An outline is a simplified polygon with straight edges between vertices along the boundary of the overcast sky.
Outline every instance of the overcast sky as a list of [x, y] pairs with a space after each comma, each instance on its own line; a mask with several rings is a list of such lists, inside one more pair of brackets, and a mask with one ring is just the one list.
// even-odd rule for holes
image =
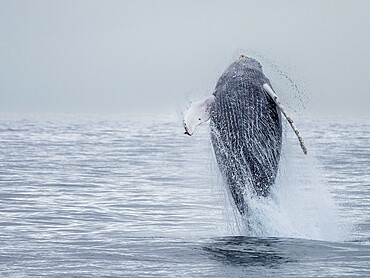
[[368, 86], [370, 73], [370, 1], [144, 1], [36, 1], [0, 0], [0, 111], [21, 112], [35, 112], [174, 113], [178, 106], [190, 99], [211, 94], [219, 76], [231, 62], [242, 53], [260, 60], [273, 85], [289, 103], [291, 87], [277, 71], [274, 65], [290, 76], [298, 87], [303, 100], [314, 114], [357, 114], [370, 115], [370, 91]]

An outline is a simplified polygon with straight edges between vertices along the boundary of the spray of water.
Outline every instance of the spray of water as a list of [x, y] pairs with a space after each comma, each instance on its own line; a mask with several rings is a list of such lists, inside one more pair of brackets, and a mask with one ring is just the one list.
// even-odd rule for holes
[[[278, 174], [275, 183], [272, 187], [268, 197], [259, 197], [250, 190], [252, 187], [245, 184], [239, 187], [245, 188], [244, 197], [248, 213], [242, 217], [234, 204], [233, 199], [227, 189], [225, 195], [232, 205], [230, 209], [226, 210], [226, 216], [232, 233], [251, 236], [266, 237], [274, 236], [281, 237], [293, 237], [323, 240], [339, 240], [343, 238], [338, 225], [336, 206], [325, 184], [321, 171], [313, 155], [305, 156], [300, 153], [294, 138], [294, 134], [287, 132], [284, 126], [285, 132]], [[295, 107], [302, 106], [302, 93], [294, 81], [273, 63], [269, 61], [268, 66], [291, 85], [292, 93], [289, 97], [301, 105], [291, 105]], [[251, 149], [254, 157], [272, 157], [263, 153], [264, 148], [257, 148], [259, 142], [256, 142]], [[248, 171], [239, 171], [237, 175], [248, 175], [244, 177], [235, 178], [236, 183], [249, 181]], [[237, 163], [244, 167], [247, 163], [242, 163], [243, 154], [232, 158], [232, 163]], [[231, 159], [226, 159], [221, 167], [224, 174], [233, 169], [226, 163]], [[219, 153], [230, 152], [229, 148], [222, 148], [222, 144], [215, 144], [220, 148]], [[225, 110], [235, 110], [237, 105], [231, 101], [226, 104], [234, 107]], [[229, 188], [223, 180], [224, 188]], [[217, 137], [217, 133], [212, 129], [213, 134]], [[215, 142], [223, 142], [216, 138]]]
[[338, 224], [336, 205], [322, 178], [322, 173], [315, 160], [312, 156], [303, 156], [295, 144], [293, 138], [285, 138], [284, 142], [277, 179], [268, 197], [258, 197], [253, 194], [245, 194], [248, 207], [248, 215], [242, 217], [233, 202], [232, 198], [228, 192], [226, 183], [223, 181], [220, 174], [218, 179], [223, 189], [225, 204], [224, 216], [228, 225], [229, 232], [236, 235], [241, 235], [263, 237], [282, 237], [301, 238], [334, 241], [343, 239], [343, 235]]

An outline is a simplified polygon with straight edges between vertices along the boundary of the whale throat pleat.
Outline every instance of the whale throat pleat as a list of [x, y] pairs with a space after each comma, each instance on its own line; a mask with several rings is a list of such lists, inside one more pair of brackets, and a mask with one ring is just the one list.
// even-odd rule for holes
[[221, 77], [215, 91], [215, 102], [211, 112], [211, 138], [219, 167], [229, 186], [232, 195], [239, 210], [243, 214], [243, 210], [238, 203], [244, 200], [243, 196], [252, 190], [254, 194], [265, 196], [268, 194], [270, 186], [274, 183], [276, 177], [281, 147], [281, 125], [280, 114], [276, 108], [275, 104], [263, 91], [260, 85], [242, 77], [230, 79], [226, 77]]

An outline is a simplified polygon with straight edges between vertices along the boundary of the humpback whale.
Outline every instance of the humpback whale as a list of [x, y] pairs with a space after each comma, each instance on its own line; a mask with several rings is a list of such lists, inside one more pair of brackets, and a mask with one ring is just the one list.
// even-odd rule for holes
[[237, 209], [241, 215], [246, 215], [248, 208], [246, 201], [246, 195], [267, 197], [275, 181], [279, 164], [282, 141], [282, 120], [281, 113], [285, 116], [298, 138], [302, 150], [306, 154], [307, 150], [296, 126], [273, 90], [269, 79], [264, 75], [261, 64], [254, 59], [241, 55], [236, 61], [229, 66], [219, 79], [212, 95], [203, 100], [191, 103], [190, 107], [184, 113], [183, 123], [185, 130], [185, 134], [192, 135], [196, 127], [200, 124], [210, 120], [210, 134], [213, 149], [219, 169], [228, 187]]

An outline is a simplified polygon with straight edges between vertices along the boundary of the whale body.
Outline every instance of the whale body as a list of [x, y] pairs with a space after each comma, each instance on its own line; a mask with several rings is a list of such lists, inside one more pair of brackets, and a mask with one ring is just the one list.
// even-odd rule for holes
[[203, 122], [210, 120], [212, 145], [219, 169], [228, 186], [231, 195], [240, 214], [247, 215], [248, 205], [246, 201], [247, 196], [256, 196], [267, 197], [277, 175], [282, 143], [282, 124], [281, 113], [285, 116], [295, 133], [305, 155], [307, 151], [302, 138], [293, 121], [273, 90], [269, 80], [264, 74], [260, 63], [254, 59], [242, 55], [239, 59], [230, 65], [218, 80], [213, 94], [203, 100], [191, 103], [190, 108], [185, 111], [183, 123], [185, 130], [185, 134], [192, 135], [196, 127]]
[[245, 57], [231, 64], [219, 79], [213, 94], [215, 98], [210, 111], [211, 119], [211, 139], [216, 159], [220, 170], [229, 187], [231, 194], [240, 213], [245, 215], [247, 207], [245, 200], [245, 194], [254, 194], [258, 196], [267, 196], [271, 187], [274, 183], [277, 173], [280, 156], [282, 140], [282, 129], [280, 112], [273, 100], [263, 89], [263, 84], [271, 84], [263, 73], [261, 64], [254, 59]]

